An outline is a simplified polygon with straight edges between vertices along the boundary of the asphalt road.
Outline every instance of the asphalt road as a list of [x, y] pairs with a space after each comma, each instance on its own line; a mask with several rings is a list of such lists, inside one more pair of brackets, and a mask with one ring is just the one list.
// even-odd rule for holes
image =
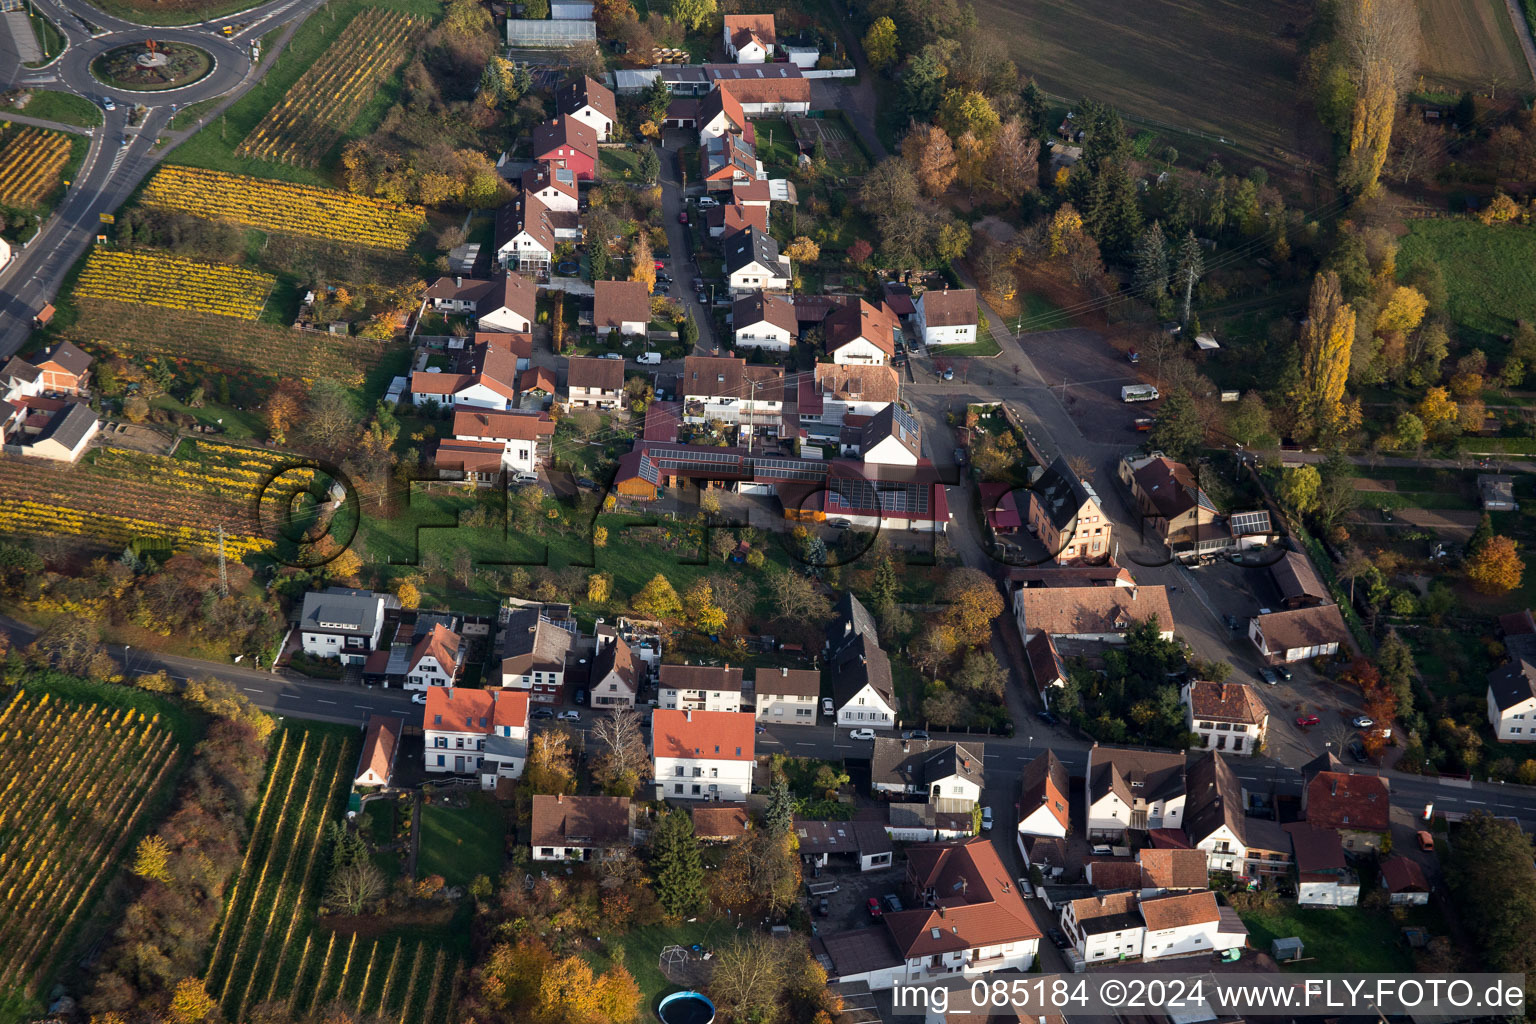
[[[81, 0], [34, 0], [39, 10], [51, 17], [68, 39], [66, 49], [45, 67], [21, 74], [16, 84], [73, 93], [98, 103], [103, 96], [113, 97], [117, 109], [105, 113], [104, 125], [94, 131], [90, 150], [67, 193], [37, 237], [0, 270], [0, 362], [19, 351], [30, 335], [33, 315], [54, 298], [66, 272], [95, 239], [103, 215], [117, 209], [172, 148], [198, 127], [166, 135], [173, 108], [225, 95], [230, 103], [257, 81], [282, 48], [280, 44], [264, 54], [261, 67], [251, 65], [249, 43], [272, 28], [303, 17], [318, 7], [322, 0], [276, 0], [241, 13], [196, 25], [153, 29], [107, 15]], [[215, 57], [214, 70], [196, 83], [177, 89], [146, 93], [109, 87], [97, 81], [88, 69], [92, 59], [111, 48], [148, 39], [194, 43]], [[142, 126], [128, 128], [128, 112], [134, 102], [150, 106]], [[228, 39], [221, 34], [225, 24], [237, 28]]]

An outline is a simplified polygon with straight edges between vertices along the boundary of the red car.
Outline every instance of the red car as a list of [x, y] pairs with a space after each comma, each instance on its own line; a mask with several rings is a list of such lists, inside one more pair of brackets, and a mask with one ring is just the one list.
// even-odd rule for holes
[[870, 897], [867, 901], [867, 908], [872, 918], [878, 918], [882, 916], [883, 912], [878, 899], [874, 897]]
[[687, 211], [685, 210], [679, 212], [678, 219], [680, 224], [686, 225], [688, 222], [688, 218]]
[[1320, 720], [1319, 716], [1313, 714], [1298, 716], [1295, 723], [1300, 727], [1307, 727], [1319, 724]]
[[658, 271], [664, 270], [666, 265], [664, 261], [660, 260], [654, 260], [653, 263], [654, 269]]

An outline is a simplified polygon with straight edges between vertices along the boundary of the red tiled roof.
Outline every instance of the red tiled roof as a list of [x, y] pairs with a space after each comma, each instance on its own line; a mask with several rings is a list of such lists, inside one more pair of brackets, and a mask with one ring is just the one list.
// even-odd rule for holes
[[928, 291], [919, 297], [918, 304], [922, 310], [925, 323], [930, 327], [941, 326], [975, 325], [978, 321], [976, 292], [972, 289], [946, 289]]
[[616, 104], [613, 92], [589, 76], [582, 76], [563, 87], [558, 94], [557, 101], [560, 111], [565, 114], [573, 114], [586, 106], [590, 106], [599, 113], [610, 120], [617, 120]]
[[703, 839], [732, 839], [744, 834], [749, 826], [749, 818], [744, 804], [714, 804], [706, 806], [695, 806], [690, 810], [696, 836]]
[[888, 913], [883, 919], [895, 943], [908, 959], [945, 952], [1040, 938], [1041, 934], [990, 839], [979, 837], [957, 843], [926, 845], [908, 851], [909, 871], [919, 889], [936, 892], [939, 906]]
[[750, 761], [754, 759], [755, 717], [751, 712], [722, 712], [657, 709], [652, 714], [653, 752], [658, 757]]
[[460, 636], [439, 622], [433, 626], [432, 630], [420, 639], [412, 650], [408, 666], [408, 672], [414, 670], [425, 657], [432, 656], [442, 670], [452, 676], [455, 670], [460, 642]]
[[654, 402], [648, 406], [644, 423], [642, 440], [648, 441], [676, 443], [681, 416], [681, 404], [676, 402]]
[[490, 690], [429, 686], [423, 721], [424, 728], [428, 730], [481, 733], [489, 735], [493, 729], [501, 727], [526, 728], [528, 721], [529, 695], [525, 690]]
[[630, 834], [630, 801], [628, 797], [555, 795], [533, 795], [531, 813], [530, 845], [534, 847], [585, 847], [626, 844]]
[[1397, 854], [1384, 860], [1381, 865], [1381, 880], [1390, 893], [1410, 892], [1429, 892], [1430, 886], [1420, 865], [1410, 858]]
[[897, 319], [883, 303], [876, 305], [860, 299], [856, 303], [833, 311], [824, 322], [827, 351], [831, 353], [859, 339], [870, 342], [888, 356], [894, 354], [893, 331], [899, 327]]
[[359, 778], [370, 769], [380, 780], [387, 782], [390, 776], [402, 724], [399, 719], [390, 716], [375, 714], [369, 716], [359, 767], [355, 777]]
[[1320, 827], [1363, 831], [1386, 832], [1390, 830], [1390, 802], [1388, 785], [1384, 779], [1370, 775], [1356, 775], [1334, 772], [1318, 772], [1307, 785], [1305, 818], [1308, 822]]
[[463, 409], [455, 411], [452, 428], [454, 436], [474, 438], [486, 437], [521, 440], [536, 440], [541, 437], [553, 436], [555, 425], [547, 414], [514, 413]]
[[1142, 900], [1140, 907], [1148, 931], [1159, 931], [1203, 923], [1215, 923], [1221, 918], [1215, 894], [1209, 891]]
[[1253, 687], [1243, 683], [1195, 681], [1190, 684], [1190, 704], [1194, 717], [1254, 725], [1262, 723], [1268, 716], [1267, 710]]
[[434, 462], [438, 469], [457, 469], [467, 474], [473, 473], [492, 474], [499, 472], [505, 452], [502, 442], [446, 439], [439, 442]]
[[1203, 888], [1208, 884], [1208, 861], [1206, 851], [1195, 849], [1143, 848], [1137, 855], [1142, 868], [1145, 882], [1150, 887], [1174, 889]]
[[605, 280], [594, 283], [594, 326], [600, 335], [611, 329], [620, 329], [624, 323], [639, 322], [643, 324], [648, 323], [651, 317], [650, 295], [646, 284], [641, 281], [618, 281]]
[[554, 158], [555, 151], [563, 146], [568, 147], [596, 162], [598, 155], [596, 133], [591, 127], [576, 119], [564, 114], [558, 117], [535, 127], [533, 134], [533, 158], [540, 161]]
[[776, 33], [775, 18], [772, 13], [725, 15], [723, 19], [723, 27], [729, 34], [735, 47], [739, 49], [748, 43], [754, 35], [761, 43], [771, 46], [776, 43]]
[[529, 367], [520, 374], [518, 387], [519, 393], [526, 393], [537, 390], [541, 390], [549, 394], [554, 394], [556, 390], [555, 375], [552, 369], [545, 367]]
[[618, 391], [624, 387], [624, 361], [615, 359], [611, 360], [592, 357], [573, 356], [568, 359], [567, 366], [568, 388], [585, 388]]

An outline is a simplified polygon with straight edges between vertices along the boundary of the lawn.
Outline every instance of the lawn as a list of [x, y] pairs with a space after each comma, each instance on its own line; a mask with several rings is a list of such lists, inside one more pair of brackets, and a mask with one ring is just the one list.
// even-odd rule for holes
[[1483, 345], [1514, 331], [1516, 321], [1536, 318], [1536, 230], [1518, 225], [1485, 226], [1471, 219], [1412, 220], [1398, 254], [1399, 275], [1405, 278], [1420, 263], [1437, 262], [1444, 272], [1450, 316], [1466, 343]]
[[228, 439], [248, 439], [259, 440], [265, 438], [267, 431], [260, 413], [253, 410], [240, 410], [230, 407], [208, 403], [199, 408], [191, 408], [169, 395], [161, 395], [151, 401], [151, 407], [193, 416], [200, 424], [218, 427]]
[[638, 172], [639, 160], [637, 151], [616, 147], [602, 147], [599, 152], [599, 172], [604, 180], [638, 180]]
[[[734, 931], [726, 919], [709, 920], [673, 926], [658, 925], [632, 929], [616, 941], [624, 951], [624, 965], [634, 978], [641, 990], [644, 1005], [648, 1010], [662, 992], [676, 987], [662, 974], [659, 965], [661, 951], [669, 945], [678, 945], [687, 948], [697, 943], [709, 948], [724, 944]], [[595, 968], [606, 970], [612, 959], [595, 953], [591, 955]]]
[[45, 90], [34, 90], [26, 107], [16, 112], [31, 117], [82, 127], [93, 127], [102, 124], [103, 113], [93, 102], [76, 95]]
[[[442, 10], [437, 0], [335, 0], [307, 18], [270, 69], [251, 90], [216, 119], [175, 149], [167, 162], [312, 185], [328, 186], [333, 184], [325, 174], [305, 168], [236, 156], [234, 151], [274, 104], [281, 102], [291, 85], [312, 65], [358, 13], [371, 8], [380, 8], [435, 18]], [[358, 125], [371, 125], [383, 112], [384, 97], [394, 94], [396, 74], [361, 109], [353, 131], [338, 140], [338, 145], [354, 136]]]
[[505, 809], [486, 794], [476, 792], [469, 795], [470, 807], [461, 809], [428, 803], [421, 808], [421, 832], [417, 871], [418, 878], [439, 874], [449, 886], [467, 885], [475, 878], [483, 875], [494, 880], [501, 874], [504, 858], [504, 839], [507, 825]]
[[978, 325], [978, 340], [972, 343], [960, 345], [941, 345], [929, 346], [929, 352], [934, 358], [976, 357], [989, 357], [999, 355], [1002, 349], [992, 334], [987, 318], [983, 317]]
[[1409, 972], [1414, 969], [1413, 959], [1400, 934], [1398, 923], [1388, 914], [1371, 912], [1361, 908], [1301, 908], [1287, 902], [1274, 912], [1252, 911], [1240, 913], [1248, 930], [1250, 947], [1267, 952], [1275, 938], [1298, 937], [1303, 941], [1305, 962], [1281, 965], [1287, 970], [1310, 971], [1334, 965], [1349, 964], [1352, 971], [1374, 973]]
[[1520, 92], [1530, 90], [1530, 74], [1504, 0], [1417, 0], [1425, 48], [1424, 73], [1427, 85], [1451, 91], [1487, 91], [1491, 85]]
[[35, 67], [45, 65], [58, 56], [64, 47], [65, 40], [62, 34], [51, 20], [34, 12], [28, 16], [34, 35], [44, 55], [41, 61], [31, 62], [26, 66]]
[[1017, 319], [1004, 324], [1018, 333], [1025, 333], [1058, 330], [1071, 326], [1072, 319], [1069, 313], [1059, 307], [1043, 296], [1034, 292], [1022, 292], [1020, 298], [1021, 311]]
[[1288, 25], [1305, 26], [1312, 20], [1312, 4], [1296, 0], [1283, 0], [1260, 7], [1237, 0], [1192, 0], [1186, 3], [1125, 4], [1122, 0], [1044, 0], [1024, 5], [1013, 0], [984, 0], [976, 5], [977, 22], [1011, 44], [1013, 59], [1048, 92], [1065, 97], [1091, 96], [1140, 117], [1225, 138], [1269, 155], [1275, 146], [1287, 152], [1296, 146], [1294, 105], [1297, 55], [1294, 31], [1286, 31]]

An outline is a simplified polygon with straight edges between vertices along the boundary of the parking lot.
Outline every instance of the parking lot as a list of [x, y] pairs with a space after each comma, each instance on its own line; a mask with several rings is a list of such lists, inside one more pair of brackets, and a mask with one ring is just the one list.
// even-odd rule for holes
[[1124, 386], [1144, 382], [1142, 375], [1127, 360], [1125, 353], [1116, 348], [1100, 332], [1083, 329], [1066, 329], [1024, 335], [1021, 346], [1046, 383], [1054, 389], [1078, 428], [1088, 440], [1106, 443], [1131, 443], [1135, 442], [1134, 422], [1136, 418], [1149, 416], [1156, 403], [1142, 402], [1124, 403], [1119, 390]]
[[867, 908], [867, 901], [871, 896], [880, 900], [882, 913], [888, 909], [884, 897], [888, 894], [896, 894], [905, 903], [907, 898], [901, 894], [906, 865], [903, 861], [889, 869], [868, 872], [846, 869], [823, 868], [819, 877], [813, 877], [811, 868], [807, 865], [802, 866], [803, 879], [807, 887], [836, 882], [838, 891], [827, 896], [829, 914], [823, 916], [818, 912], [819, 897], [807, 895], [806, 904], [819, 931], [834, 932], [863, 927], [878, 923]]

